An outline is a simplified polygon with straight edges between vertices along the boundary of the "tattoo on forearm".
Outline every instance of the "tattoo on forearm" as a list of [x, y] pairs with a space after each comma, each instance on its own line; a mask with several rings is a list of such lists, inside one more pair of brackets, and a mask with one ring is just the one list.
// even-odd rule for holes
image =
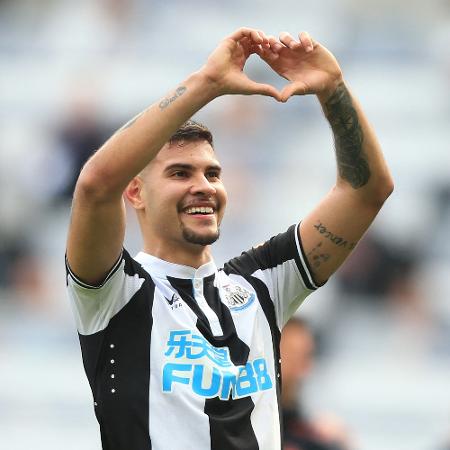
[[185, 86], [180, 86], [175, 90], [175, 94], [171, 97], [166, 98], [162, 100], [159, 104], [159, 108], [162, 110], [166, 109], [167, 107], [179, 97], [185, 93], [187, 89]]
[[351, 184], [354, 189], [364, 186], [368, 181], [371, 175], [367, 158], [363, 150], [363, 142], [364, 136], [359, 122], [357, 113], [352, 103], [350, 95], [344, 84], [342, 82], [333, 94], [325, 103], [325, 112], [333, 131], [334, 136], [338, 169], [340, 176]]
[[[188, 89], [184, 86], [180, 86], [175, 90], [175, 94], [171, 97], [163, 99], [159, 104], [159, 109], [163, 110], [179, 97], [184, 94], [184, 92]], [[118, 130], [117, 130], [115, 134], [116, 134], [126, 129], [131, 127], [141, 116], [147, 112], [149, 108], [148, 108], [137, 115], [124, 125]]]
[[349, 242], [342, 237], [335, 234], [328, 230], [325, 225], [324, 225], [319, 221], [314, 227], [323, 237], [329, 240], [334, 244], [339, 247], [341, 247], [349, 250], [353, 250], [356, 246], [356, 242]]
[[142, 116], [148, 109], [146, 109], [137, 115], [124, 125], [118, 130], [117, 130], [115, 134], [116, 134], [130, 127], [136, 122], [138, 118]]
[[329, 260], [331, 256], [329, 253], [324, 253], [321, 248], [322, 246], [322, 242], [319, 242], [307, 255], [311, 264], [316, 268], [320, 267], [321, 265]]

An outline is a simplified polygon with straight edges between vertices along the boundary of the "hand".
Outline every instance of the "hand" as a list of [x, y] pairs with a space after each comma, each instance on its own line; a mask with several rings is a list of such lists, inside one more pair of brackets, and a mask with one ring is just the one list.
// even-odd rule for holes
[[295, 40], [288, 32], [282, 32], [278, 41], [274, 36], [269, 36], [269, 46], [253, 46], [254, 51], [259, 54], [262, 59], [266, 61], [273, 70], [291, 82], [281, 91], [281, 101], [285, 102], [293, 95], [315, 94], [324, 102], [335, 90], [338, 85], [343, 81], [340, 67], [334, 56], [324, 47], [311, 39], [307, 32], [299, 33], [299, 41]]
[[256, 94], [260, 94], [273, 97], [279, 101], [281, 98], [280, 93], [274, 87], [267, 84], [258, 83], [248, 78], [243, 69], [247, 60], [251, 54], [261, 52], [265, 49], [270, 49], [269, 41], [266, 35], [261, 31], [249, 28], [240, 28], [222, 41], [210, 56], [201, 71], [216, 88], [218, 96], [226, 94], [242, 94], [247, 95]]

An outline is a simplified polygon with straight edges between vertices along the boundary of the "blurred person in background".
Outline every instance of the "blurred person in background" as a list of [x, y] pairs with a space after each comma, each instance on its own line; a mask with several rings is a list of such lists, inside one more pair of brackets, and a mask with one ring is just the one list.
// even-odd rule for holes
[[69, 167], [65, 171], [67, 175], [55, 194], [55, 201], [65, 203], [71, 199], [77, 179], [83, 166], [89, 158], [105, 141], [111, 133], [110, 127], [101, 121], [101, 118], [96, 110], [94, 101], [85, 94], [71, 99], [68, 113], [56, 131], [57, 139], [60, 150], [64, 155], [64, 160]]
[[338, 418], [327, 414], [311, 418], [305, 410], [302, 401], [302, 388], [313, 368], [316, 350], [316, 340], [310, 327], [304, 319], [294, 316], [287, 323], [283, 329], [280, 343], [281, 355], [282, 383], [281, 400], [283, 420], [284, 450], [347, 450], [351, 448], [349, 434]]
[[[222, 41], [201, 69], [190, 76], [172, 92], [148, 108], [116, 132], [84, 166], [75, 189], [67, 247], [67, 283], [79, 333], [85, 368], [92, 390], [104, 449], [216, 449], [281, 450], [278, 390], [280, 386], [279, 332], [307, 295], [326, 282], [354, 248], [394, 188], [377, 139], [356, 99], [350, 94], [337, 61], [332, 54], [303, 31], [297, 41], [288, 32], [281, 33], [279, 40], [255, 29], [241, 28]], [[188, 119], [216, 97], [229, 94], [266, 95], [284, 102], [294, 95], [316, 94], [334, 133], [338, 171], [337, 182], [311, 213], [298, 224], [217, 269], [212, 259], [210, 245], [217, 240], [227, 198], [209, 129]], [[256, 52], [275, 72], [290, 81], [282, 91], [250, 80], [242, 71], [248, 58]], [[123, 192], [137, 212], [143, 238], [143, 250], [133, 259], [123, 247], [125, 224]]]

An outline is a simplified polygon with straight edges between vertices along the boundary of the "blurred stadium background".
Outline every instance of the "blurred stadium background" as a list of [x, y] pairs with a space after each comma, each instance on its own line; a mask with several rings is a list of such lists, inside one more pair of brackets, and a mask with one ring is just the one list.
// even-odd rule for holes
[[[65, 294], [64, 251], [72, 188], [81, 164], [112, 132], [199, 67], [220, 39], [239, 26], [254, 26], [276, 35], [284, 29], [294, 34], [305, 28], [336, 55], [347, 79], [375, 127], [394, 175], [396, 189], [369, 233], [337, 276], [304, 303], [299, 312], [313, 324], [320, 342], [314, 374], [305, 389], [303, 401], [312, 414], [327, 411], [339, 417], [348, 427], [358, 450], [448, 450], [450, 435], [450, 3], [446, 0], [326, 0], [315, 2], [299, 0], [238, 2], [131, 0], [2, 0], [0, 4], [0, 446], [4, 450], [100, 450], [100, 441], [71, 312]], [[265, 98], [219, 98], [196, 116], [212, 128], [230, 195], [230, 205], [215, 254], [218, 263], [282, 230], [308, 212], [333, 183], [335, 170], [331, 133], [314, 98], [292, 98], [285, 106]], [[247, 70], [255, 79], [282, 85], [256, 58], [252, 59]], [[136, 252], [140, 244], [136, 224], [131, 213], [126, 247]]]

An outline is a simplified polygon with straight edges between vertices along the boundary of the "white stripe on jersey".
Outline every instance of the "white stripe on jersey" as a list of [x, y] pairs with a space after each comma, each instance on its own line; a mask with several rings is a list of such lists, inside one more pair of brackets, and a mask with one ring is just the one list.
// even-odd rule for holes
[[[206, 449], [210, 448], [210, 440], [208, 416], [204, 414], [199, 415], [198, 411], [204, 411], [205, 399], [199, 396], [191, 396], [190, 389], [186, 389], [184, 385], [176, 385], [178, 398], [185, 397], [188, 401], [179, 402], [176, 398], [170, 402], [172, 395], [168, 393], [164, 394], [162, 385], [163, 361], [161, 357], [166, 351], [167, 334], [161, 332], [161, 328], [153, 326], [151, 335], [150, 364], [152, 369], [150, 379], [150, 391], [149, 429], [152, 440], [152, 450], [170, 450], [174, 449], [193, 450]], [[156, 298], [156, 293], [152, 311], [152, 317], [167, 318], [169, 329], [176, 329], [179, 325], [173, 320], [167, 308], [167, 303], [162, 297]], [[190, 316], [191, 321], [195, 323], [196, 317], [191, 310], [183, 307], [184, 313]], [[161, 433], [161, 430], [172, 430], [168, 433]], [[183, 411], [179, 407], [183, 405]]]
[[131, 276], [124, 273], [125, 262], [123, 259], [114, 268], [114, 272], [110, 272], [107, 282], [102, 285], [97, 287], [88, 285], [79, 280], [72, 272], [68, 278], [68, 292], [78, 332], [83, 335], [90, 335], [105, 329], [108, 325], [110, 320], [126, 305], [141, 287], [144, 281], [137, 273]]
[[219, 336], [224, 335], [218, 318], [216, 314], [208, 304], [204, 296], [203, 288], [204, 290], [203, 282], [203, 278], [194, 278], [193, 283], [194, 297], [197, 302], [202, 310], [205, 314], [210, 325], [213, 333], [215, 336]]

